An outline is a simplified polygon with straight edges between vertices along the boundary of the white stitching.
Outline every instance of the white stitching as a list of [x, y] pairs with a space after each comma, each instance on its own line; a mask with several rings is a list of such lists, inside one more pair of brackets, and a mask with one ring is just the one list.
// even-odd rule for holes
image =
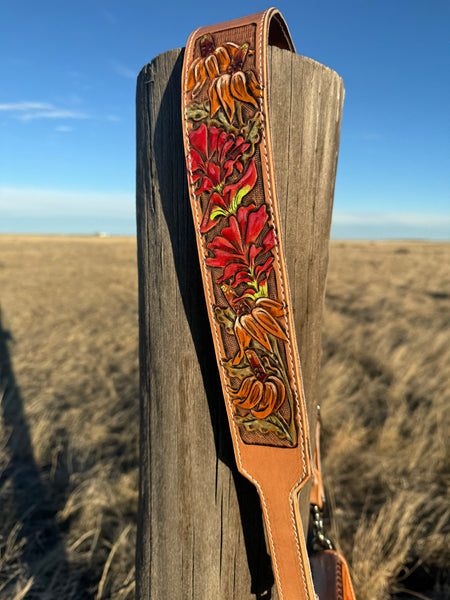
[[[291, 518], [294, 530], [301, 571], [303, 582], [308, 597], [309, 595], [305, 577], [303, 562], [301, 553], [297, 527], [293, 505], [294, 500], [293, 494], [305, 477], [306, 470], [305, 455], [304, 436], [302, 420], [299, 416], [299, 421], [301, 432], [302, 457], [303, 467], [302, 477], [290, 493]], [[271, 209], [272, 215], [274, 215], [274, 207], [270, 182], [270, 177], [266, 137], [266, 126], [265, 121], [269, 122], [269, 117], [266, 119], [263, 107], [263, 95], [260, 96], [260, 108], [262, 123], [262, 135], [264, 150], [264, 158], [267, 177], [268, 199]], [[280, 279], [281, 294], [285, 308], [287, 305], [285, 292], [279, 251], [280, 243], [274, 220], [273, 222], [273, 228], [275, 240], [275, 248]], [[284, 307], [284, 316], [286, 329], [287, 343], [292, 373], [295, 374], [294, 361], [292, 353], [289, 329], [286, 310]], [[267, 11], [262, 15], [260, 34], [259, 63], [260, 81], [263, 82], [263, 63], [262, 59], [263, 33], [263, 24]], [[299, 398], [295, 376], [293, 376], [293, 383], [298, 414], [300, 415], [300, 409]], [[274, 560], [276, 564], [276, 559], [274, 554]], [[282, 594], [280, 583], [280, 594]]]
[[[240, 468], [246, 476], [257, 488], [265, 510], [268, 532], [271, 542], [274, 564], [281, 597], [283, 599], [279, 573], [268, 510], [264, 494], [259, 482], [243, 468], [236, 428], [234, 425], [232, 429]], [[293, 525], [302, 576], [307, 596], [309, 596], [305, 575], [293, 505], [293, 492], [304, 479], [306, 470], [302, 419], [300, 418], [303, 470], [302, 477], [289, 495], [291, 510], [291, 518]], [[262, 137], [264, 145], [264, 157], [267, 176], [268, 198], [272, 213], [274, 215], [274, 208], [270, 183], [270, 174], [268, 165], [265, 118], [263, 107], [263, 98], [261, 94], [260, 103], [260, 108], [262, 123]], [[185, 69], [185, 83], [183, 93], [184, 106], [185, 136], [188, 150], [187, 157], [187, 163], [191, 182], [193, 173], [189, 149], [190, 149], [188, 122], [186, 112], [187, 78], [188, 69]], [[273, 222], [273, 228], [275, 240], [275, 247], [280, 278], [281, 293], [284, 307], [287, 306], [280, 262], [278, 233]], [[259, 61], [260, 83], [263, 81], [263, 71], [262, 52], [264, 21], [269, 10], [265, 10], [262, 15], [260, 24]], [[214, 305], [210, 281], [204, 259], [201, 263], [210, 307]], [[288, 321], [286, 310], [284, 310], [284, 316], [288, 341], [288, 349], [292, 372], [295, 373], [293, 356], [290, 345]], [[231, 412], [231, 399], [226, 379], [225, 369], [219, 360], [223, 375], [223, 380], [228, 404]], [[196, 232], [201, 240], [200, 222], [197, 203], [193, 202], [197, 227]], [[186, 51], [187, 55], [186, 64], [190, 56], [191, 50], [198, 28], [191, 35]], [[217, 328], [217, 323], [213, 320], [216, 348], [220, 348], [219, 334]], [[300, 416], [300, 409], [298, 392], [294, 376], [293, 378], [296, 404]], [[190, 187], [190, 197], [195, 198], [193, 182]], [[281, 22], [283, 29], [285, 25]]]

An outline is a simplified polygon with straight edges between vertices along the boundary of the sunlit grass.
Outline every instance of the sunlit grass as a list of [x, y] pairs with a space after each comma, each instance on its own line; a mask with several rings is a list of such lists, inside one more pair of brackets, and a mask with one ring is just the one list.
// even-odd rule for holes
[[[138, 478], [138, 337], [136, 244], [134, 239], [0, 236], [0, 394], [3, 398], [0, 427], [0, 599], [126, 600], [134, 597], [134, 563]], [[324, 350], [322, 375], [323, 465], [333, 516], [330, 531], [351, 564], [358, 600], [381, 600], [391, 598], [427, 598], [439, 600], [450, 597], [450, 584], [446, 570], [450, 562], [448, 532], [449, 434], [450, 325], [450, 244], [346, 242], [332, 242], [323, 333]]]

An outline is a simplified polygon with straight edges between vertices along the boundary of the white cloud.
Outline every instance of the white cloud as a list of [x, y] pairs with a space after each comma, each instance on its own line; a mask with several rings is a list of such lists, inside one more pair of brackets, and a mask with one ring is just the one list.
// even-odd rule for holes
[[103, 8], [102, 13], [105, 19], [109, 24], [113, 25], [117, 24], [118, 20], [115, 14], [109, 10]]
[[48, 103], [34, 102], [18, 102], [16, 103], [8, 103], [0, 104], [0, 111], [15, 112], [27, 112], [31, 110], [51, 110], [54, 106]]
[[57, 107], [52, 103], [30, 102], [18, 102], [16, 103], [8, 103], [0, 104], [0, 111], [4, 113], [8, 113], [15, 118], [24, 121], [28, 121], [38, 119], [87, 119], [91, 118], [89, 114], [79, 111]]
[[18, 188], [0, 187], [0, 214], [20, 217], [25, 215], [29, 218], [36, 217], [40, 218], [46, 215], [70, 217], [92, 217], [105, 214], [112, 214], [119, 218], [127, 218], [130, 214], [134, 214], [135, 198], [133, 193], [121, 192], [97, 192], [58, 190], [52, 189]]
[[378, 142], [385, 141], [386, 135], [382, 133], [376, 132], [361, 131], [359, 132], [354, 132], [349, 134], [352, 139], [360, 141], [369, 142]]
[[111, 66], [114, 72], [119, 75], [128, 79], [136, 80], [137, 76], [137, 73], [133, 70], [128, 67], [117, 61], [112, 61]]
[[55, 128], [55, 131], [60, 132], [71, 132], [73, 131], [73, 127], [68, 126], [64, 125], [60, 125]]
[[333, 223], [337, 225], [349, 225], [392, 226], [419, 227], [437, 227], [442, 228], [446, 226], [450, 228], [450, 214], [421, 213], [407, 212], [365, 212], [336, 210], [333, 214]]
[[331, 237], [336, 239], [407, 239], [450, 240], [450, 213], [446, 212], [439, 213], [435, 212], [425, 213], [399, 211], [395, 212], [383, 212], [345, 211], [337, 209], [333, 215]]

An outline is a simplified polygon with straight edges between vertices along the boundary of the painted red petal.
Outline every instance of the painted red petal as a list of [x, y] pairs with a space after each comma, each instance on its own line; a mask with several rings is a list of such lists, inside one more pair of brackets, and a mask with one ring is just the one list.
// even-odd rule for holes
[[270, 266], [266, 271], [259, 276], [258, 275], [257, 280], [258, 286], [262, 286], [265, 285], [273, 268]]
[[220, 167], [212, 162], [208, 164], [208, 175], [213, 184], [213, 188], [220, 184]]
[[217, 142], [217, 148], [219, 155], [219, 160], [221, 160], [222, 150], [222, 149], [224, 145], [227, 141], [229, 139], [230, 135], [224, 131], [222, 131], [219, 136]]
[[257, 175], [255, 164], [252, 158], [245, 173], [236, 183], [225, 186], [223, 191], [223, 195], [228, 205], [230, 205], [238, 189], [241, 189], [245, 187], [249, 187], [249, 191], [251, 191], [256, 183]]
[[241, 206], [238, 210], [236, 216], [238, 220], [240, 228], [240, 229], [243, 233], [242, 235], [246, 234], [245, 233], [249, 213], [256, 209], [256, 205], [252, 203], [247, 206]]
[[272, 249], [275, 245], [275, 240], [273, 228], [272, 227], [264, 237], [262, 243], [265, 252]]
[[234, 280], [231, 287], [235, 287], [241, 283], [245, 282], [246, 283], [253, 281], [253, 278], [249, 275], [247, 271], [238, 271]]
[[249, 260], [249, 264], [254, 267], [254, 263], [255, 259], [262, 250], [262, 248], [258, 247], [253, 244], [249, 248], [248, 252]]
[[207, 156], [207, 129], [205, 124], [203, 123], [198, 129], [190, 131], [189, 136], [190, 145], [205, 156]]
[[205, 164], [202, 158], [199, 153], [195, 149], [191, 148], [189, 156], [190, 158], [190, 169], [193, 173], [194, 172], [198, 170], [202, 170], [204, 172], [206, 171]]
[[234, 162], [233, 160], [229, 160], [225, 162], [223, 169], [224, 170], [223, 179], [224, 180], [232, 174], [234, 166]]
[[214, 192], [211, 197], [209, 201], [208, 205], [203, 217], [200, 227], [200, 232], [205, 233], [215, 226], [217, 218], [211, 220], [210, 216], [212, 211], [215, 207], [227, 208], [222, 199], [220, 195], [216, 192]]
[[250, 213], [248, 217], [245, 239], [245, 244], [247, 247], [251, 244], [256, 242], [256, 240], [265, 226], [267, 219], [267, 214], [265, 205], [262, 205], [258, 210]]
[[252, 190], [257, 180], [257, 175], [255, 163], [253, 159], [250, 162], [245, 174], [244, 175], [241, 179], [242, 186], [249, 186]]
[[[215, 256], [211, 258], [207, 258], [205, 262], [208, 266], [221, 267], [228, 267], [229, 264], [239, 264], [242, 270], [243, 265], [239, 262], [240, 258], [241, 258], [239, 254], [233, 254], [219, 250], [215, 250]], [[227, 276], [221, 278], [224, 279], [228, 278], [228, 274]]]
[[213, 241], [209, 244], [207, 246], [208, 249], [216, 251], [217, 250], [227, 251], [233, 254], [236, 254], [237, 248], [229, 241], [221, 236], [216, 236]]
[[211, 126], [208, 130], [208, 158], [210, 158], [216, 149], [217, 141], [220, 131], [219, 129], [213, 126]]
[[[221, 277], [218, 281], [219, 284], [233, 277], [237, 274], [241, 273], [247, 273], [247, 266], [239, 262], [229, 262], [225, 267], [224, 271]], [[232, 287], [234, 287], [237, 285], [235, 281]]]
[[220, 152], [219, 157], [220, 162], [222, 162], [225, 158], [230, 149], [234, 146], [234, 140], [229, 138], [230, 139], [225, 140]]
[[246, 249], [243, 246], [241, 233], [238, 222], [235, 216], [231, 216], [229, 220], [229, 227], [222, 229], [222, 236], [234, 244], [238, 248], [240, 253], [243, 255]]
[[212, 190], [214, 186], [213, 182], [207, 177], [203, 177], [202, 183], [198, 190], [195, 193], [197, 196], [204, 192], [208, 192]]
[[230, 154], [233, 158], [240, 157], [250, 146], [250, 144], [246, 142], [247, 143], [244, 143], [236, 144], [234, 149], [233, 150]]
[[214, 241], [212, 244], [208, 245], [209, 249], [213, 251], [216, 258], [221, 261], [226, 263], [221, 266], [226, 266], [226, 264], [230, 263], [239, 263], [242, 267], [242, 265], [246, 267], [245, 261], [243, 259], [242, 255], [234, 249], [234, 252], [226, 249], [221, 249], [213, 246]]
[[190, 182], [193, 183], [197, 182], [198, 180], [202, 178], [202, 174], [197, 172], [190, 175]]
[[269, 256], [263, 265], [256, 266], [255, 273], [257, 280], [259, 279], [260, 275], [264, 274], [271, 266], [273, 262], [274, 258], [271, 256]]
[[236, 297], [236, 300], [244, 299], [247, 297], [245, 296], [250, 296], [252, 300], [255, 293], [255, 289], [254, 287], [250, 287], [248, 288], [247, 288], [240, 294], [241, 295]]

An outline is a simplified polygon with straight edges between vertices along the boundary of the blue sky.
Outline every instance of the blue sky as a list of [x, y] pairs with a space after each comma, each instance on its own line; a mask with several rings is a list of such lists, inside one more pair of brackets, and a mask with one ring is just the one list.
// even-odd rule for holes
[[[40, 0], [2, 0], [0, 8], [0, 232], [92, 233], [98, 231], [131, 235], [135, 233], [135, 123], [134, 102], [136, 78], [142, 66], [164, 50], [184, 46], [189, 33], [199, 25], [218, 22], [259, 11], [273, 5], [263, 1], [194, 2], [137, 0]], [[336, 70], [343, 78], [346, 90], [332, 229], [333, 238], [405, 238], [450, 239], [450, 2], [446, 0], [309, 0], [281, 0], [276, 4], [287, 20], [297, 51]]]

